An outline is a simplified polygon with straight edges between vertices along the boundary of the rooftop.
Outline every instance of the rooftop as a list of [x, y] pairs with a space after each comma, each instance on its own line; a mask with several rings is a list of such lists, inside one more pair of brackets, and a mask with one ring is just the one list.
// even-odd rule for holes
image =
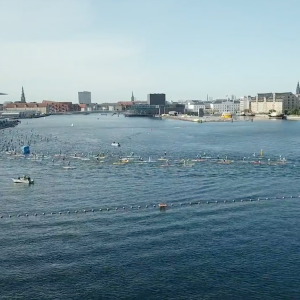
[[4, 104], [5, 108], [36, 108], [47, 107], [47, 104], [43, 103], [10, 103], [8, 104]]

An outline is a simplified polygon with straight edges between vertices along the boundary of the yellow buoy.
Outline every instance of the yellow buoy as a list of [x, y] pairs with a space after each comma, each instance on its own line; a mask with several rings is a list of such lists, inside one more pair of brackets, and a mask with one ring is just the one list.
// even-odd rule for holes
[[263, 149], [261, 149], [260, 155], [263, 156]]

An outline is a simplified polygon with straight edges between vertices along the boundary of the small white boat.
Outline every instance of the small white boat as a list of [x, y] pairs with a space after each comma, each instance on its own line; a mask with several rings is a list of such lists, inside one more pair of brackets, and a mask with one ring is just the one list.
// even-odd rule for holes
[[72, 127], [75, 125], [72, 123], [71, 126]]
[[24, 176], [22, 177], [20, 179], [20, 177], [17, 179], [12, 178], [13, 182], [16, 183], [30, 184], [34, 184], [34, 180], [33, 180], [29, 177]]
[[63, 166], [64, 169], [76, 169], [76, 167], [70, 166]]
[[111, 145], [111, 146], [120, 147], [121, 146], [120, 143], [113, 142]]
[[275, 119], [283, 119], [284, 118], [284, 114], [282, 113], [273, 112], [268, 115], [271, 120], [272, 118]]

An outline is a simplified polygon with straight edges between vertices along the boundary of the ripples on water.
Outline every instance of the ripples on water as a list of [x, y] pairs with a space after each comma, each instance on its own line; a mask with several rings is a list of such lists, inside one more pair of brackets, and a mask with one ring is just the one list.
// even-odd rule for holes
[[[64, 170], [59, 166], [52, 166], [50, 160], [39, 163], [27, 160], [1, 160], [0, 185], [1, 204], [0, 212], [7, 217], [0, 219], [1, 256], [0, 299], [297, 299], [299, 295], [299, 269], [300, 265], [299, 244], [299, 198], [282, 199], [283, 196], [298, 196], [299, 173], [300, 161], [298, 153], [300, 143], [298, 122], [268, 121], [198, 124], [184, 122], [123, 118], [90, 115], [82, 116], [51, 117], [24, 122], [15, 130], [28, 133], [32, 128], [34, 132], [44, 135], [54, 134], [58, 137], [57, 141], [32, 145], [33, 150], [53, 153], [66, 152], [114, 151], [116, 155], [134, 153], [145, 158], [151, 157], [156, 159], [166, 153], [172, 159], [193, 158], [198, 154], [225, 157], [239, 161], [264, 148], [264, 156], [275, 160], [281, 155], [287, 158], [288, 164], [280, 166], [254, 165], [239, 163], [224, 165], [207, 162], [198, 162], [192, 168], [177, 167], [159, 168], [152, 164], [116, 166], [109, 164], [99, 165], [93, 162], [71, 162], [78, 169]], [[34, 186], [14, 186], [9, 178], [28, 173], [37, 181]], [[174, 203], [163, 213], [152, 206], [161, 202]], [[232, 202], [233, 199], [256, 199], [269, 196], [269, 201]], [[121, 149], [111, 149], [111, 141], [121, 142]], [[201, 205], [189, 203], [202, 200]], [[90, 211], [83, 214], [83, 208]]]

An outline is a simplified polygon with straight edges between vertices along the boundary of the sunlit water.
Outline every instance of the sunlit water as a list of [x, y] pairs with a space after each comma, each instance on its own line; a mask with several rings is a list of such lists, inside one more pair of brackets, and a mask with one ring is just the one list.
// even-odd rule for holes
[[[31, 151], [45, 154], [50, 159], [38, 160], [19, 158], [11, 159], [5, 154], [1, 155], [0, 182], [0, 227], [1, 254], [0, 299], [299, 299], [300, 240], [298, 230], [300, 223], [299, 173], [300, 167], [300, 122], [272, 120], [245, 122], [200, 124], [170, 120], [157, 120], [91, 115], [85, 116], [57, 116], [26, 121], [10, 131], [11, 135], [29, 134], [52, 135], [49, 142], [41, 141], [31, 145]], [[150, 156], [154, 163], [114, 165], [119, 156], [126, 156], [132, 152], [147, 161]], [[75, 152], [90, 156], [90, 161], [68, 158], [63, 162], [57, 158], [52, 163], [52, 157], [60, 151], [71, 157]], [[27, 173], [36, 181], [33, 186], [15, 185], [11, 179]], [[190, 166], [180, 163], [181, 159], [194, 159], [201, 157], [213, 157]], [[96, 161], [91, 153], [105, 152], [109, 155], [102, 164]], [[234, 161], [230, 164], [218, 164], [217, 156]], [[164, 212], [158, 209], [158, 203], [167, 203], [168, 207]], [[76, 169], [62, 169], [68, 160]], [[249, 162], [259, 160], [261, 148], [263, 152], [260, 165]], [[110, 146], [112, 142], [120, 142], [120, 148]], [[170, 163], [158, 161], [159, 157], [166, 157]], [[288, 161], [280, 164], [280, 156]], [[9, 131], [0, 132], [7, 137]]]

